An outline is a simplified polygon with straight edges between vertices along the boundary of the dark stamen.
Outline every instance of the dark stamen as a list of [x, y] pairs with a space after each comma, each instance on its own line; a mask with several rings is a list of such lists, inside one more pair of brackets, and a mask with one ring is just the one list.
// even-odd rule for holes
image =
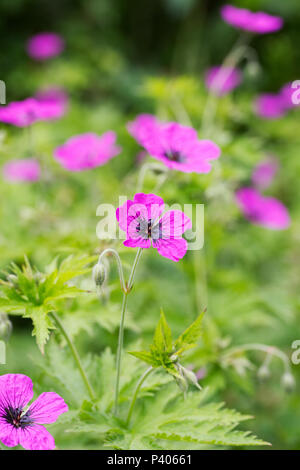
[[20, 407], [16, 408], [11, 407], [13, 406], [9, 406], [5, 408], [4, 409], [4, 413], [1, 417], [9, 424], [10, 424], [16, 428], [19, 428], [24, 429], [28, 426], [30, 426], [33, 422], [31, 418], [30, 417], [30, 411], [28, 411], [24, 414], [23, 415], [23, 411]]

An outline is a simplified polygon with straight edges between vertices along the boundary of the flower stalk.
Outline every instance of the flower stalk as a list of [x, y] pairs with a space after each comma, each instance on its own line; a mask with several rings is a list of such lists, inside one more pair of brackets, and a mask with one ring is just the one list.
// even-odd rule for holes
[[117, 415], [118, 413], [118, 404], [119, 396], [120, 378], [121, 364], [122, 354], [124, 335], [124, 328], [128, 296], [132, 289], [136, 270], [139, 261], [142, 253], [142, 248], [138, 248], [134, 262], [131, 271], [129, 279], [127, 283], [123, 282], [124, 287], [123, 292], [123, 297], [121, 315], [120, 325], [119, 332], [117, 353], [116, 360], [116, 383], [115, 387], [114, 410], [114, 414]]
[[82, 378], [91, 399], [92, 400], [96, 399], [95, 398], [95, 394], [93, 389], [85, 372], [81, 362], [79, 354], [74, 344], [63, 325], [58, 317], [55, 312], [51, 312], [50, 315], [58, 328], [65, 339], [69, 347], [80, 374]]
[[136, 401], [139, 391], [146, 379], [150, 374], [153, 370], [153, 368], [151, 365], [143, 374], [139, 380], [136, 387], [131, 403], [127, 417], [126, 422], [126, 426], [129, 426], [133, 411]]

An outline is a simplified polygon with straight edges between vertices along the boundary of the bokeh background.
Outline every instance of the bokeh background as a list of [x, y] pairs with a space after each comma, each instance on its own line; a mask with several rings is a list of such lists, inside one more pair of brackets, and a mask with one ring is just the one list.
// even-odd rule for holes
[[[165, 119], [184, 121], [186, 112], [195, 128], [199, 129], [207, 92], [204, 83], [204, 72], [210, 66], [220, 63], [236, 40], [238, 32], [221, 21], [219, 9], [225, 2], [190, 0], [51, 0], [1, 0], [0, 9], [0, 79], [6, 82], [7, 102], [33, 96], [38, 90], [53, 86], [62, 86], [69, 95], [69, 111], [60, 121], [36, 124], [33, 129], [33, 148], [29, 149], [27, 131], [0, 123], [0, 163], [37, 154], [42, 164], [43, 178], [36, 184], [10, 184], [0, 179], [0, 268], [6, 270], [11, 260], [21, 265], [24, 254], [42, 271], [55, 257], [75, 253], [98, 253], [107, 245], [96, 238], [96, 208], [102, 201], [117, 204], [119, 194], [134, 195], [136, 184], [138, 146], [126, 131], [126, 123], [140, 112], [151, 112]], [[208, 306], [204, 337], [200, 348], [187, 359], [196, 369], [204, 368], [203, 384], [212, 386], [215, 397], [244, 413], [254, 415], [255, 419], [244, 427], [273, 444], [273, 449], [300, 449], [300, 365], [291, 365], [298, 385], [290, 395], [281, 387], [282, 364], [274, 360], [271, 366], [271, 377], [267, 383], [259, 382], [256, 374], [264, 356], [250, 352], [243, 357], [248, 360], [245, 371], [234, 364], [225, 369], [219, 360], [225, 347], [255, 342], [276, 345], [290, 357], [292, 341], [300, 338], [299, 288], [300, 236], [300, 162], [299, 111], [293, 110], [280, 120], [259, 120], [253, 111], [254, 98], [261, 92], [276, 92], [286, 83], [300, 78], [300, 9], [298, 0], [239, 0], [231, 4], [283, 16], [285, 27], [276, 34], [256, 36], [251, 43], [252, 55], [241, 64], [244, 75], [243, 85], [220, 101], [213, 138], [222, 148], [220, 163], [209, 175], [178, 175], [161, 189], [161, 194], [167, 202], [205, 203], [205, 247], [195, 258], [191, 252], [179, 265], [165, 260], [153, 253], [146, 254], [138, 274], [138, 286], [130, 300], [126, 345], [141, 339], [148, 344], [162, 306], [175, 332], [180, 332], [202, 307]], [[254, 166], [270, 154], [274, 155], [281, 166], [269, 193], [284, 202], [291, 214], [292, 224], [287, 231], [272, 231], [252, 225], [242, 217], [234, 201], [234, 190], [249, 183]], [[96, 297], [71, 303], [65, 319], [81, 350], [100, 352], [108, 345], [115, 351], [120, 299], [117, 277], [113, 274], [111, 304], [100, 308]], [[90, 131], [101, 134], [109, 129], [116, 130], [123, 152], [104, 167], [82, 173], [67, 173], [53, 158], [53, 149], [73, 135]], [[41, 373], [31, 359], [39, 353], [31, 336], [31, 323], [23, 319], [13, 318], [14, 329], [8, 348], [8, 364], [0, 369], [27, 373], [34, 378]], [[46, 63], [35, 63], [25, 53], [25, 44], [29, 37], [41, 31], [55, 31], [64, 37], [67, 45], [62, 55]], [[133, 253], [116, 244], [126, 261], [131, 262]], [[149, 176], [144, 184], [149, 192], [153, 189], [154, 177]], [[82, 284], [90, 287], [88, 278]]]

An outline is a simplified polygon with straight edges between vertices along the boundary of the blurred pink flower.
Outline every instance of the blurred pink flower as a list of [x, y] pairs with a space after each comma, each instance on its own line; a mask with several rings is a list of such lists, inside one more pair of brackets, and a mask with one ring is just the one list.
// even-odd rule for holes
[[141, 142], [146, 151], [153, 157], [163, 162], [167, 167], [181, 171], [186, 172], [208, 173], [211, 169], [210, 160], [219, 158], [221, 152], [218, 146], [213, 142], [209, 140], [198, 140], [197, 133], [194, 129], [174, 122], [163, 124], [157, 124], [151, 127], [145, 127], [141, 137]]
[[54, 392], [44, 392], [25, 410], [28, 403], [33, 397], [33, 385], [30, 378], [21, 374], [8, 374], [0, 376], [0, 441], [5, 445], [9, 447], [14, 447], [19, 445], [28, 450], [53, 450], [55, 447], [55, 442], [53, 437], [42, 424], [47, 424], [54, 423], [61, 414], [68, 411], [68, 406], [60, 396]]
[[143, 140], [145, 133], [151, 132], [154, 126], [159, 125], [159, 121], [157, 121], [156, 117], [150, 114], [139, 114], [134, 121], [128, 123], [127, 125], [127, 129], [128, 131], [135, 139], [140, 145], [143, 145]]
[[269, 119], [277, 119], [285, 115], [286, 111], [286, 107], [284, 105], [282, 98], [280, 94], [266, 93], [260, 95], [255, 102], [255, 111], [258, 116], [262, 118]]
[[72, 171], [80, 171], [90, 169], [101, 166], [121, 152], [121, 147], [116, 145], [116, 135], [113, 131], [109, 131], [100, 136], [93, 133], [87, 133], [75, 136], [66, 141], [66, 143], [56, 149], [54, 155], [57, 161], [66, 169]]
[[205, 77], [205, 81], [207, 88], [215, 92], [218, 96], [224, 95], [228, 93], [234, 89], [241, 83], [242, 79], [242, 75], [239, 69], [231, 67], [216, 66], [211, 68], [206, 72]]
[[260, 225], [273, 230], [280, 230], [288, 228], [290, 224], [290, 217], [287, 209], [280, 200], [270, 197], [262, 196], [256, 189], [249, 187], [240, 188], [236, 193], [236, 200], [239, 207], [247, 219], [255, 225]]
[[265, 189], [270, 186], [278, 170], [278, 162], [274, 158], [270, 158], [263, 161], [258, 164], [254, 169], [252, 175], [252, 180], [253, 184], [262, 189]]
[[22, 159], [18, 160], [12, 160], [3, 165], [3, 176], [6, 181], [11, 182], [33, 182], [39, 180], [41, 171], [40, 166], [37, 160], [31, 159]]
[[281, 17], [275, 16], [270, 15], [264, 12], [253, 12], [249, 10], [240, 8], [230, 5], [226, 5], [221, 8], [221, 15], [224, 21], [233, 26], [250, 32], [262, 34], [269, 33], [277, 31], [281, 29], [283, 25], [283, 20]]
[[58, 55], [63, 51], [65, 45], [63, 38], [59, 35], [55, 33], [49, 32], [44, 32], [36, 35], [30, 38], [27, 43], [26, 48], [28, 55], [32, 58], [39, 61], [43, 61], [49, 59]]
[[42, 89], [36, 93], [35, 98], [39, 101], [53, 102], [58, 103], [56, 102], [62, 103], [67, 106], [68, 100], [68, 96], [64, 89], [60, 87], [56, 87], [51, 87], [43, 89]]
[[6, 106], [0, 108], [0, 121], [20, 127], [26, 127], [38, 121], [44, 121], [57, 119], [64, 115], [65, 107], [61, 102], [45, 101], [40, 101], [35, 98], [28, 98], [22, 101], [11, 102]]
[[123, 242], [125, 246], [131, 247], [150, 248], [152, 243], [153, 247], [157, 249], [159, 254], [176, 262], [184, 256], [187, 250], [187, 241], [181, 237], [184, 232], [192, 227], [190, 219], [182, 212], [178, 210], [169, 211], [162, 215], [164, 208], [164, 200], [155, 194], [136, 193], [133, 200], [129, 200], [116, 210], [116, 217], [122, 230], [126, 232], [127, 239]]

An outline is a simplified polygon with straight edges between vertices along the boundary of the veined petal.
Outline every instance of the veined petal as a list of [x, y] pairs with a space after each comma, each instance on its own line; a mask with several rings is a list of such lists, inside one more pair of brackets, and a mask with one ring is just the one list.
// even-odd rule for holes
[[22, 374], [8, 374], [0, 376], [0, 414], [2, 409], [9, 405], [15, 408], [22, 408], [22, 410], [33, 397], [33, 384], [30, 378]]
[[151, 240], [149, 239], [145, 239], [141, 237], [139, 237], [135, 239], [130, 239], [126, 240], [123, 242], [124, 246], [135, 248], [135, 247], [146, 248], [150, 248], [151, 246]]
[[171, 238], [169, 239], [160, 239], [153, 241], [153, 246], [157, 249], [159, 254], [167, 258], [176, 262], [183, 258], [186, 253], [188, 245], [187, 241], [182, 238], [177, 238], [173, 239]]
[[192, 228], [192, 224], [190, 218], [186, 216], [183, 212], [178, 210], [169, 211], [164, 214], [160, 220], [161, 224], [161, 228], [163, 239], [180, 237], [185, 231]]
[[30, 415], [30, 417], [34, 422], [39, 424], [52, 423], [58, 419], [59, 415], [68, 411], [68, 407], [63, 398], [54, 392], [44, 392], [31, 404], [28, 411]]
[[4, 422], [0, 418], [0, 442], [1, 442], [8, 447], [14, 447], [18, 445], [19, 443], [19, 430], [11, 425], [11, 424]]
[[38, 425], [32, 425], [34, 426], [29, 426], [24, 429], [19, 430], [19, 442], [22, 447], [28, 450], [53, 450], [55, 447], [55, 442], [53, 436], [48, 432], [44, 426]]

